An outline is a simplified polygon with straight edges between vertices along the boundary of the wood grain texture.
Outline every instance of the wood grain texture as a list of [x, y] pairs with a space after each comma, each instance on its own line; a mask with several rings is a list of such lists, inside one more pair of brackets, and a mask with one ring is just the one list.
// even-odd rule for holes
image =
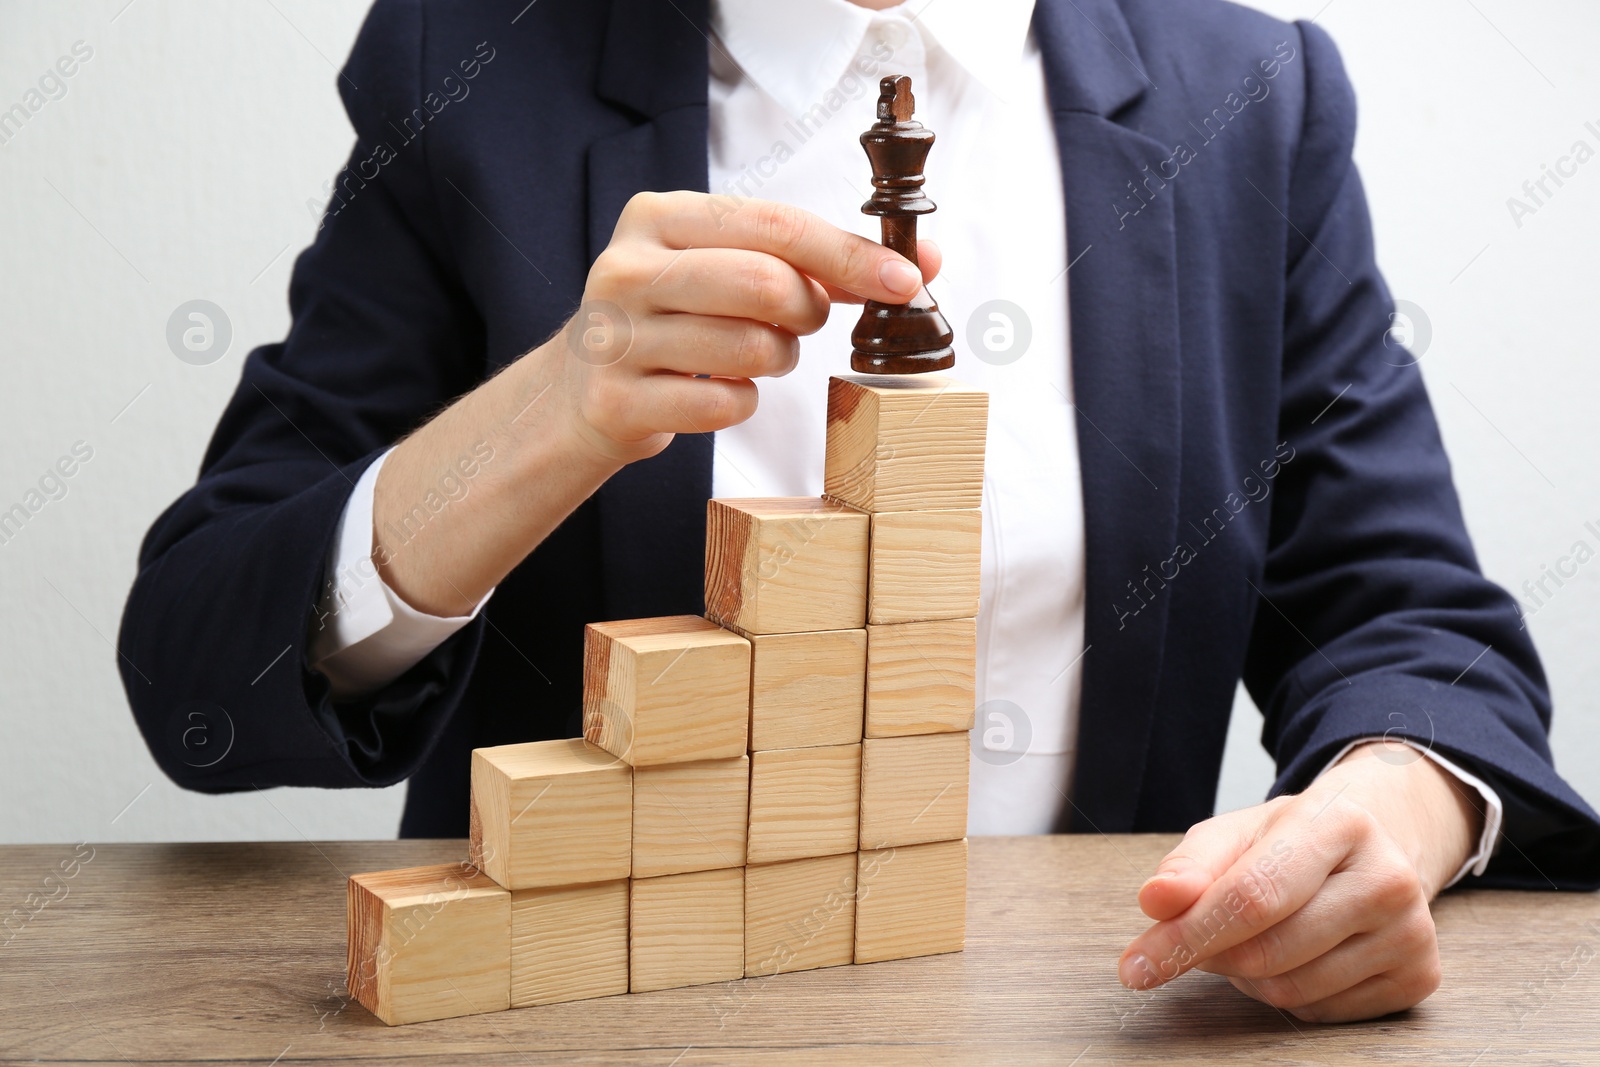
[[347, 986], [354, 998], [385, 1023], [394, 1025], [506, 1010], [510, 1002], [510, 893], [466, 862], [351, 875], [347, 882]]
[[708, 617], [749, 635], [861, 628], [865, 619], [868, 515], [822, 498], [761, 498], [708, 500], [705, 578], [705, 603]]
[[511, 901], [510, 1007], [519, 1008], [627, 993], [629, 982], [629, 885], [626, 879], [600, 883], [514, 891]]
[[733, 759], [698, 761], [635, 769], [633, 796], [633, 877], [640, 878], [744, 865], [748, 821], [750, 761], [745, 755]]
[[872, 849], [958, 839], [965, 836], [969, 793], [970, 737], [962, 732], [908, 737], [870, 738], [863, 741], [860, 813], [860, 849]]
[[631, 884], [630, 937], [630, 988], [636, 993], [739, 979], [743, 975], [744, 871], [742, 867], [633, 880]]
[[985, 391], [937, 374], [896, 377], [833, 376], [829, 382], [824, 494], [867, 512], [978, 508], [981, 504], [988, 398]]
[[976, 617], [979, 600], [982, 518], [978, 510], [925, 511], [878, 513], [872, 516], [868, 611], [868, 623], [877, 624]]
[[471, 780], [470, 858], [488, 875], [509, 890], [593, 882], [627, 877], [631, 869], [632, 769], [612, 755], [582, 739], [564, 739], [476, 749], [472, 753]]
[[868, 642], [864, 628], [789, 634], [752, 635], [750, 747], [754, 751], [849, 744], [861, 741]]
[[750, 817], [747, 859], [751, 864], [843, 853], [857, 848], [862, 745], [848, 745], [759, 752], [752, 754]]
[[585, 738], [634, 766], [735, 757], [747, 751], [750, 657], [748, 640], [698, 616], [668, 617], [589, 624], [585, 629], [583, 718]]
[[974, 721], [975, 695], [976, 618], [967, 618], [870, 626], [867, 631], [867, 665], [864, 704], [864, 736], [871, 737], [905, 736], [971, 730]]
[[968, 842], [964, 839], [859, 852], [855, 954], [856, 963], [870, 963], [959, 951], [964, 947], [967, 885]]
[[[1114, 978], [1118, 953], [1150, 923], [1137, 908], [1136, 893], [1177, 834], [972, 839], [965, 952], [527, 1009], [389, 1029], [345, 993], [345, 873], [460, 861], [465, 840], [190, 844], [0, 845], [0, 1004], [0, 1060], [72, 1064], [401, 1062], [418, 1067], [603, 1067], [662, 1067], [682, 1052], [679, 1067], [818, 1064], [874, 1067], [895, 1059], [941, 1067], [994, 1064], [1077, 1065], [1395, 1064], [1458, 1067], [1510, 1063], [1552, 1067], [1591, 1061], [1600, 1020], [1600, 895], [1454, 889], [1433, 904], [1445, 977], [1440, 991], [1414, 1011], [1368, 1023], [1323, 1027], [1304, 1024], [1240, 994], [1222, 977], [1195, 972], [1153, 993], [1129, 993]], [[225, 902], [251, 900], [249, 922]], [[118, 825], [137, 817], [147, 796]]]
[[745, 975], [749, 978], [848, 964], [854, 959], [857, 853], [847, 853], [746, 867], [745, 895]]

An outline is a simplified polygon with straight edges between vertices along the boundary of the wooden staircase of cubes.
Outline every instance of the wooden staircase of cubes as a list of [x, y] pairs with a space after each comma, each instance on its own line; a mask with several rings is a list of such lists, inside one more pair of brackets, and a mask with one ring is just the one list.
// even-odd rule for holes
[[351, 876], [348, 885], [348, 984], [353, 996], [389, 1025], [962, 949], [964, 938], [969, 740], [974, 711], [975, 618], [979, 600], [980, 506], [987, 395], [948, 379], [921, 375], [833, 378], [829, 385], [825, 498], [713, 500], [708, 505], [705, 595], [707, 615], [592, 623], [584, 636], [584, 737], [478, 749], [471, 758], [471, 854], [463, 863]]

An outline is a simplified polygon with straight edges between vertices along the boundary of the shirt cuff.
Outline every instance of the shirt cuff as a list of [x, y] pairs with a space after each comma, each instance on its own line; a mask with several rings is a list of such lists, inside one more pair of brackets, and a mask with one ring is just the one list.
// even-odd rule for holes
[[420, 612], [403, 601], [383, 580], [372, 558], [374, 494], [377, 477], [392, 448], [370, 465], [357, 482], [337, 525], [325, 570], [325, 589], [311, 624], [310, 657], [312, 668], [328, 678], [334, 699], [343, 700], [373, 692], [394, 681], [475, 618], [494, 591], [487, 593], [466, 616], [442, 617]]
[[1479, 778], [1436, 751], [1403, 737], [1383, 736], [1360, 738], [1352, 741], [1337, 753], [1323, 768], [1318, 777], [1340, 761], [1346, 754], [1359, 745], [1382, 741], [1403, 743], [1420, 753], [1451, 774], [1460, 782], [1475, 789], [1484, 802], [1484, 825], [1476, 852], [1470, 856], [1442, 888], [1449, 888], [1469, 874], [1475, 876], [1482, 875], [1498, 846], [1503, 817], [1503, 803], [1495, 790]]

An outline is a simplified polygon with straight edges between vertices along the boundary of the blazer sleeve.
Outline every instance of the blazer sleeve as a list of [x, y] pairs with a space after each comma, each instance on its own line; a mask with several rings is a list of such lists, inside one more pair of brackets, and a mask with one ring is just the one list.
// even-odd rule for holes
[[357, 478], [385, 448], [484, 375], [483, 326], [459, 281], [429, 188], [424, 138], [398, 145], [393, 131], [421, 102], [418, 61], [423, 29], [417, 0], [379, 0], [364, 25], [338, 86], [358, 138], [312, 245], [297, 259], [290, 287], [292, 325], [285, 341], [253, 350], [207, 450], [197, 482], [155, 521], [143, 544], [120, 632], [119, 666], [133, 713], [159, 766], [181, 786], [215, 792], [279, 785], [332, 786], [387, 785], [404, 778], [423, 760], [457, 705], [482, 637], [482, 620], [470, 624], [396, 682], [363, 701], [334, 705], [325, 681], [307, 668], [307, 648], [333, 533]]
[[1355, 126], [1355, 101], [1335, 48], [1323, 30], [1301, 22], [1307, 89], [1301, 137], [1290, 174], [1280, 433], [1295, 452], [1282, 467], [1245, 672], [1246, 685], [1265, 716], [1263, 739], [1279, 767], [1272, 794], [1302, 790], [1336, 751], [1357, 737], [1402, 736], [1449, 756], [1497, 790], [1505, 805], [1502, 844], [1477, 885], [1593, 889], [1600, 885], [1600, 820], [1554, 769], [1548, 741], [1551, 705], [1539, 660], [1511, 596], [1482, 576], [1464, 526], [1447, 459], [1415, 359], [1385, 341], [1393, 303], [1376, 266], [1365, 197], [1351, 157]]

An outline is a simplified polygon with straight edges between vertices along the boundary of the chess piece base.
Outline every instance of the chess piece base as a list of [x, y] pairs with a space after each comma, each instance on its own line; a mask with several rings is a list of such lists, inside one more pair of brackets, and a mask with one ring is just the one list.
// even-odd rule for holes
[[948, 347], [940, 351], [903, 355], [872, 354], [853, 351], [851, 359], [852, 370], [858, 373], [889, 374], [915, 374], [950, 369], [955, 363], [954, 349]]
[[892, 305], [868, 300], [852, 335], [852, 370], [861, 373], [898, 374], [921, 373], [947, 369], [954, 365], [953, 333], [931, 296], [924, 290], [905, 305]]

